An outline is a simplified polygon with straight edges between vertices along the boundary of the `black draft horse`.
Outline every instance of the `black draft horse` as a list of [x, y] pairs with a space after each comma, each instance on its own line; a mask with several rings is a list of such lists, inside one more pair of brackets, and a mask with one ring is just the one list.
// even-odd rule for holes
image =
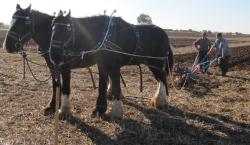
[[[45, 60], [52, 74], [54, 71], [53, 65], [50, 61], [48, 53], [47, 54], [49, 48], [51, 32], [51, 23], [53, 19], [54, 16], [51, 16], [31, 9], [31, 5], [27, 8], [26, 9], [22, 9], [18, 3], [16, 6], [16, 10], [13, 15], [10, 27], [8, 31], [3, 45], [7, 52], [11, 53], [15, 53], [23, 50], [21, 50], [24, 44], [26, 43], [31, 39], [33, 39], [38, 45], [38, 50], [43, 54], [42, 56]], [[55, 112], [55, 106], [56, 86], [55, 79], [53, 75], [52, 76], [53, 94], [50, 102], [47, 106], [44, 111], [45, 115], [47, 115]], [[65, 85], [63, 85], [63, 88], [65, 88]]]
[[[121, 94], [120, 79], [120, 68], [125, 65], [134, 65], [143, 64], [147, 65], [154, 75], [155, 79], [158, 81], [159, 85], [155, 95], [151, 100], [152, 105], [157, 108], [160, 108], [166, 105], [166, 95], [168, 95], [168, 90], [166, 77], [172, 69], [173, 63], [173, 54], [169, 44], [169, 40], [167, 35], [164, 30], [154, 25], [133, 25], [128, 23], [119, 17], [97, 16], [82, 18], [71, 18], [70, 12], [65, 16], [59, 12], [59, 15], [53, 20], [50, 50], [50, 57], [55, 66], [61, 66], [61, 73], [69, 72], [71, 68], [81, 67], [81, 64], [90, 65], [97, 63], [99, 71], [99, 95], [96, 103], [96, 107], [92, 114], [94, 116], [98, 115], [100, 116], [104, 115], [107, 109], [107, 97], [106, 95], [108, 76], [110, 76], [113, 87], [112, 91], [115, 99], [113, 108], [109, 114], [113, 117], [122, 117], [122, 104], [120, 94]], [[64, 114], [70, 113], [69, 105], [69, 96], [65, 96], [61, 108]], [[131, 54], [135, 56], [129, 56], [126, 54]], [[150, 55], [152, 58], [145, 57]], [[80, 62], [77, 58], [81, 58]], [[156, 58], [164, 58], [160, 60]]]
[[[13, 15], [12, 18], [11, 25], [7, 34], [3, 45], [6, 50], [10, 53], [14, 53], [22, 50], [23, 45], [31, 39], [33, 39], [38, 45], [38, 50], [41, 52], [42, 56], [45, 60], [50, 70], [51, 74], [55, 73], [54, 72], [54, 68], [53, 65], [50, 61], [50, 59], [48, 53], [49, 48], [50, 44], [51, 32], [51, 24], [54, 17], [50, 15], [42, 13], [38, 11], [34, 10], [31, 9], [31, 5], [25, 9], [22, 9], [20, 5], [18, 3], [16, 6], [16, 10]], [[51, 100], [45, 109], [44, 112], [45, 115], [53, 114], [55, 111], [55, 107], [56, 85], [55, 78], [52, 74], [52, 81], [53, 91], [52, 95]], [[62, 73], [62, 81], [63, 79], [62, 86], [63, 94], [65, 95], [69, 95], [70, 91], [69, 81], [67, 76], [69, 72], [64, 72], [66, 73]], [[110, 88], [112, 91], [112, 86]]]

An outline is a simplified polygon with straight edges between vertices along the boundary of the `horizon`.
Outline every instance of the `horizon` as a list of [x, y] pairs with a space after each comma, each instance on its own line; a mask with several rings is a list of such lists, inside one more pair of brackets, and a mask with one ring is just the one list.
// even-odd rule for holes
[[0, 11], [0, 23], [9, 24], [13, 13], [15, 12], [16, 4], [20, 4], [22, 8], [26, 8], [30, 4], [32, 4], [32, 9], [34, 9], [51, 15], [55, 12], [57, 12], [61, 9], [68, 12], [70, 8], [72, 13], [71, 13], [73, 17], [83, 17], [103, 14], [103, 11], [106, 10], [108, 16], [113, 10], [117, 10], [114, 16], [119, 16], [130, 23], [137, 24], [137, 17], [143, 13], [148, 15], [152, 18], [153, 24], [160, 26], [164, 29], [183, 30], [191, 29], [197, 31], [209, 30], [213, 32], [233, 33], [237, 32], [245, 34], [250, 34], [250, 20], [248, 19], [250, 11], [248, 7], [250, 5], [250, 1], [246, 0], [240, 0], [236, 1], [232, 0], [223, 0], [219, 1], [213, 0], [208, 1], [204, 0], [196, 1], [198, 0], [177, 0], [173, 1], [169, 0], [158, 0], [157, 2], [152, 0], [128, 0], [124, 1], [118, 0], [112, 0], [102, 1], [94, 0], [86, 2], [76, 0], [70, 3], [66, 0], [56, 0], [52, 1], [46, 0], [41, 1], [37, 0], [12, 0], [4, 2], [5, 6]]

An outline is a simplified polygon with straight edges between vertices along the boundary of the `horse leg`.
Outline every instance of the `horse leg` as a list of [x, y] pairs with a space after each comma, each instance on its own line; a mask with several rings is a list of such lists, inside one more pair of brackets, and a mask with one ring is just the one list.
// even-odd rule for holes
[[110, 114], [111, 117], [120, 118], [121, 118], [123, 114], [121, 98], [121, 94], [120, 77], [120, 68], [116, 68], [118, 69], [113, 69], [110, 73], [111, 79], [113, 86], [112, 85], [113, 89], [112, 92], [114, 95], [114, 103], [111, 111]]
[[166, 72], [161, 72], [163, 71], [154, 68], [150, 68], [150, 69], [154, 75], [154, 76], [158, 82], [158, 87], [154, 96], [152, 97], [150, 102], [152, 106], [158, 109], [160, 109], [165, 106], [166, 106], [167, 102], [166, 100], [166, 96], [169, 94], [168, 89], [166, 78]]
[[98, 89], [99, 93], [96, 104], [96, 107], [92, 114], [92, 117], [100, 116], [101, 117], [104, 115], [107, 109], [107, 102], [106, 93], [107, 89], [108, 73], [107, 71], [103, 66], [99, 65], [98, 64], [99, 74], [99, 87]]
[[[50, 115], [55, 113], [56, 109], [56, 91], [57, 83], [55, 79], [55, 77], [56, 76], [52, 75], [52, 85], [53, 90], [51, 99], [47, 106], [46, 106], [44, 110], [44, 114], [45, 116]], [[61, 83], [59, 79], [59, 86], [61, 89]], [[50, 69], [51, 73], [52, 74], [53, 74], [52, 71], [53, 73], [53, 69]], [[60, 97], [59, 101], [60, 99], [59, 106], [61, 103], [61, 97]], [[61, 92], [60, 93], [61, 95]]]
[[63, 84], [62, 89], [63, 99], [62, 104], [59, 111], [60, 118], [65, 119], [71, 116], [70, 103], [69, 97], [70, 93], [70, 86], [71, 72], [69, 68], [67, 68], [62, 70], [62, 76]]
[[[111, 76], [109, 76], [108, 85], [107, 94], [107, 98], [110, 100], [114, 99], [112, 97], [114, 96], [113, 91], [113, 87], [112, 83], [111, 79], [112, 81]], [[120, 97], [123, 98], [124, 98], [124, 96], [121, 90]], [[121, 78], [122, 80], [122, 77]]]

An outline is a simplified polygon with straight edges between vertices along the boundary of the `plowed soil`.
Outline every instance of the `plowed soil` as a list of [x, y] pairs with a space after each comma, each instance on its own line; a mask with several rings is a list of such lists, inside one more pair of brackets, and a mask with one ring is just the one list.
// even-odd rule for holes
[[[72, 74], [71, 93], [71, 103], [73, 115], [72, 119], [68, 121], [60, 121], [59, 143], [65, 145], [72, 144], [76, 145], [80, 144], [115, 145], [164, 145], [168, 144], [203, 145], [207, 144], [230, 145], [246, 145], [250, 144], [250, 61], [242, 61], [244, 56], [247, 60], [246, 51], [241, 51], [236, 48], [235, 52], [239, 52], [231, 63], [233, 64], [227, 77], [221, 77], [219, 72], [215, 67], [209, 70], [213, 75], [207, 75], [201, 76], [200, 84], [195, 86], [192, 90], [175, 90], [170, 83], [170, 96], [168, 96], [168, 105], [161, 110], [156, 110], [149, 105], [149, 100], [154, 94], [157, 87], [157, 83], [146, 66], [143, 66], [143, 92], [139, 92], [139, 69], [135, 66], [127, 66], [122, 69], [122, 73], [127, 84], [122, 90], [125, 97], [123, 100], [123, 106], [124, 114], [122, 119], [112, 119], [104, 120], [97, 118], [91, 118], [91, 114], [94, 108], [98, 93], [97, 89], [93, 89], [91, 80], [87, 70], [85, 68], [73, 70]], [[53, 116], [44, 116], [43, 110], [49, 101], [52, 94], [51, 87], [51, 82], [41, 83], [36, 82], [32, 77], [29, 72], [26, 75], [26, 79], [22, 79], [23, 74], [22, 58], [17, 54], [10, 54], [1, 49], [0, 56], [0, 144], [13, 145], [19, 144], [30, 145], [42, 145], [53, 144], [54, 136], [54, 120]], [[175, 62], [191, 66], [194, 58], [196, 54], [180, 54], [175, 56]], [[39, 79], [46, 79], [50, 74], [46, 67], [31, 65], [32, 69]], [[43, 64], [43, 60], [37, 53], [29, 52], [28, 57], [34, 61]], [[96, 83], [98, 83], [98, 73], [96, 66], [92, 66]], [[108, 105], [110, 110], [113, 102], [111, 99]], [[247, 53], [250, 48], [245, 46]]]

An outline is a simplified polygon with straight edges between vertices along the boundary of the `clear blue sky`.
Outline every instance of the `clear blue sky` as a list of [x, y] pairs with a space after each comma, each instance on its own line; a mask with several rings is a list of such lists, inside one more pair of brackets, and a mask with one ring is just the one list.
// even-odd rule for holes
[[71, 9], [72, 11], [72, 15], [76, 17], [81, 17], [101, 14], [106, 9], [110, 14], [115, 8], [117, 11], [116, 16], [120, 16], [129, 22], [136, 24], [136, 19], [139, 14], [144, 13], [150, 15], [154, 24], [158, 25], [163, 28], [180, 29], [208, 30], [224, 32], [241, 32], [250, 34], [250, 0], [6, 0], [1, 4], [0, 15], [0, 21], [6, 23], [10, 23], [11, 16], [15, 9], [17, 3], [20, 3], [22, 7], [27, 7], [31, 2], [32, 8], [52, 15], [55, 10], [56, 12], [60, 9], [66, 10]]

